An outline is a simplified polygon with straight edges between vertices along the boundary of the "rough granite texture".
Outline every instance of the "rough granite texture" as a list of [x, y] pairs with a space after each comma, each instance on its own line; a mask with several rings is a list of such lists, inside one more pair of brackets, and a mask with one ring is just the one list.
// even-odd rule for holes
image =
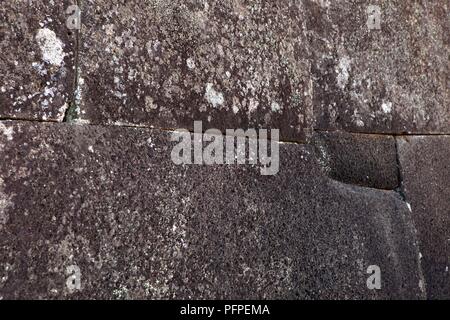
[[[311, 145], [280, 144], [281, 167], [278, 176], [261, 176], [257, 167], [249, 165], [177, 166], [170, 160], [170, 151], [174, 143], [169, 141], [170, 133], [133, 128], [82, 126], [62, 124], [33, 124], [2, 122], [0, 140], [1, 216], [0, 249], [0, 296], [5, 299], [16, 298], [224, 298], [351, 299], [424, 298], [424, 286], [419, 265], [419, 254], [408, 208], [395, 192], [346, 185], [324, 176]], [[82, 290], [71, 293], [67, 288], [65, 270], [69, 265], [77, 265], [81, 270]], [[382, 290], [367, 290], [367, 266], [376, 264], [382, 269]]]
[[[315, 121], [314, 127], [325, 130], [340, 129], [359, 132], [400, 133], [406, 132], [419, 133], [450, 133], [450, 92], [449, 88], [450, 72], [450, 36], [449, 1], [415, 1], [393, 0], [385, 1], [359, 0], [338, 0], [328, 1], [318, 0], [316, 1], [304, 1], [305, 15], [308, 19], [307, 26], [313, 58], [311, 69], [313, 80], [313, 98]], [[369, 15], [367, 11], [369, 5], [378, 5], [381, 13], [380, 30], [369, 29], [367, 25]]]
[[[450, 299], [450, 188], [449, 183], [450, 135], [450, 25], [448, 1], [322, 0], [62, 0], [1, 0], [0, 15], [0, 300], [29, 298], [70, 299], [93, 298], [119, 299], [220, 298], [355, 299], [429, 298]], [[274, 176], [262, 176], [258, 165], [175, 165], [171, 160], [171, 129], [192, 129], [194, 121], [202, 120], [204, 129], [280, 128], [280, 172]], [[369, 290], [366, 285], [368, 266], [381, 266], [382, 290]], [[69, 6], [76, 3], [82, 7], [81, 31], [68, 28]], [[70, 290], [68, 269], [81, 270], [81, 290]]]
[[83, 28], [81, 34], [79, 120], [94, 123], [124, 123], [169, 128], [192, 128], [193, 120], [204, 120], [205, 127], [230, 128], [265, 127], [280, 128], [283, 140], [303, 141], [312, 129], [343, 129], [349, 131], [379, 133], [433, 133], [450, 131], [449, 62], [449, 10], [447, 1], [417, 1], [413, 3], [398, 0], [378, 2], [381, 16], [380, 30], [369, 29], [367, 22], [369, 18], [368, 7], [374, 2], [369, 0], [315, 1], [248, 1], [238, 0], [216, 1], [108, 1], [83, 1]]
[[422, 264], [427, 282], [428, 296], [432, 299], [450, 299], [450, 169], [450, 136], [422, 137], [398, 137], [398, 141], [400, 161], [402, 169], [404, 192], [407, 200], [411, 205], [415, 224], [418, 230], [421, 243]]
[[168, 128], [192, 128], [193, 120], [203, 120], [205, 128], [249, 128], [260, 127], [279, 128], [284, 141], [304, 141], [313, 129], [379, 133], [450, 133], [449, 63], [450, 47], [448, 1], [381, 1], [374, 3], [380, 7], [380, 30], [370, 29], [367, 24], [372, 13], [367, 11], [373, 0], [307, 0], [303, 1], [231, 0], [120, 1], [112, 0], [81, 1], [82, 19], [79, 48], [75, 43], [76, 33], [66, 27], [67, 8], [75, 0], [67, 0], [49, 4], [45, 1], [21, 2], [8, 0], [2, 2], [0, 25], [0, 49], [3, 54], [0, 63], [0, 118], [7, 118], [61, 121], [70, 104], [69, 119], [99, 124], [122, 124]]
[[0, 118], [62, 121], [73, 96], [74, 88], [75, 46], [75, 33], [66, 27], [66, 8], [76, 2], [72, 0], [56, 1], [46, 1], [42, 0], [30, 1], [2, 0], [0, 7]]
[[396, 189], [399, 185], [399, 170], [397, 164], [397, 158], [395, 140], [393, 136], [366, 134], [356, 134], [341, 132], [315, 132], [313, 142], [317, 149], [318, 158], [325, 170], [332, 178], [345, 183], [381, 189]]
[[82, 23], [80, 57], [80, 97], [78, 115], [79, 120], [92, 123], [124, 123], [169, 128], [192, 128], [194, 120], [203, 120], [205, 128], [279, 128], [285, 140], [304, 139], [307, 122], [312, 123], [311, 88], [306, 39], [304, 29], [306, 18], [303, 13], [301, 1], [212, 1], [186, 0], [164, 1], [154, 0], [140, 1], [97, 0], [82, 2]]

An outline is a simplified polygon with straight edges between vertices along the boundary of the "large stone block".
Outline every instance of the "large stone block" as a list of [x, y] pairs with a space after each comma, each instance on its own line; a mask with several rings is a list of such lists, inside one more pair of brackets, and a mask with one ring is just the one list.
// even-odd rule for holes
[[433, 299], [450, 299], [450, 169], [450, 136], [417, 136], [413, 137], [398, 137], [399, 154], [402, 171], [404, 192], [408, 202], [411, 204], [414, 220], [419, 233], [423, 267], [427, 282], [428, 296]]
[[329, 1], [307, 0], [304, 5], [312, 56], [313, 103], [316, 122], [315, 127], [323, 130], [336, 129], [359, 132], [380, 133], [450, 133], [450, 92], [448, 88], [450, 76], [449, 60], [450, 50], [449, 30], [450, 26], [448, 1], [428, 1], [424, 0], [411, 2], [399, 0], [390, 1], [348, 0]]
[[301, 1], [269, 1], [215, 0], [211, 1], [191, 0], [161, 1], [157, 0], [137, 1], [88, 1], [82, 1], [82, 26], [80, 53], [80, 99], [76, 117], [81, 121], [93, 123], [122, 123], [172, 129], [179, 128], [192, 129], [193, 120], [202, 120], [206, 128], [279, 128], [284, 140], [304, 140], [306, 130], [312, 121], [311, 90], [305, 28], [306, 19]]
[[[146, 129], [1, 122], [0, 127], [0, 270], [0, 296], [4, 298], [224, 298], [232, 299], [269, 298], [304, 299], [353, 298], [372, 299], [424, 297], [418, 251], [407, 205], [395, 192], [347, 185], [330, 179], [323, 173], [313, 148], [307, 145], [280, 144], [280, 172], [275, 176], [262, 176], [257, 165], [174, 165], [170, 156], [174, 142], [170, 142], [170, 133]], [[369, 265], [378, 265], [381, 270], [381, 290], [369, 290], [366, 285]], [[67, 285], [69, 267], [80, 271], [81, 290], [72, 292]]]
[[26, 1], [2, 0], [0, 8], [0, 118], [7, 118], [37, 120], [62, 121], [73, 96], [74, 86], [75, 43], [76, 39], [75, 32], [66, 26], [66, 22], [69, 16], [66, 12], [70, 5], [74, 4], [75, 0], [53, 1]]

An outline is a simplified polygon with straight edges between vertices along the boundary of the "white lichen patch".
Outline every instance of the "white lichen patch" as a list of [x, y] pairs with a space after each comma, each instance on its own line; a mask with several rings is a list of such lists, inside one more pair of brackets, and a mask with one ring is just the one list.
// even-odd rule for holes
[[114, 298], [119, 300], [123, 300], [128, 298], [129, 294], [129, 289], [122, 285], [118, 288], [113, 290], [112, 293]]
[[45, 67], [44, 63], [33, 62], [32, 65], [32, 67], [36, 70], [39, 75], [43, 76], [47, 75], [47, 69]]
[[156, 110], [158, 107], [154, 102], [153, 98], [149, 96], [146, 96], [145, 99], [145, 109], [148, 113], [149, 112], [153, 110]]
[[382, 111], [387, 114], [391, 113], [392, 109], [392, 102], [388, 102], [390, 101], [386, 102], [383, 102], [381, 106]]
[[271, 104], [271, 109], [273, 112], [277, 112], [281, 111], [282, 108], [281, 108], [280, 104], [276, 103], [278, 102], [273, 101]]
[[[49, 82], [47, 82], [47, 86], [44, 89], [41, 95], [42, 99], [40, 102], [40, 105], [43, 110], [48, 109], [53, 103], [54, 98], [58, 96], [58, 88], [56, 87], [51, 87]], [[65, 111], [67, 107], [67, 104], [63, 104], [59, 109], [59, 115], [57, 116], [60, 121], [62, 121], [64, 117]], [[46, 120], [50, 115], [43, 115], [43, 121], [44, 120]]]
[[350, 62], [352, 61], [347, 57], [345, 56], [340, 58], [338, 67], [336, 68], [337, 76], [337, 83], [340, 88], [343, 89], [345, 88], [348, 82], [349, 78]]
[[147, 145], [152, 148], [156, 147], [155, 146], [155, 145], [151, 137], [150, 136], [147, 140]]
[[0, 230], [1, 230], [3, 225], [4, 225], [8, 222], [9, 216], [6, 211], [6, 210], [11, 204], [9, 201], [9, 199], [6, 199], [0, 198]]
[[64, 60], [65, 54], [63, 49], [64, 45], [60, 39], [56, 36], [55, 32], [47, 28], [43, 28], [38, 30], [36, 37], [38, 43], [41, 50], [42, 55], [42, 59], [46, 62], [52, 65], [61, 66]]
[[208, 102], [215, 108], [219, 108], [218, 107], [223, 105], [224, 103], [224, 97], [222, 93], [217, 91], [213, 88], [213, 84], [209, 83], [208, 83], [206, 87], [205, 97]]
[[13, 139], [13, 135], [14, 131], [12, 127], [7, 127], [2, 123], [0, 123], [0, 132], [2, 132], [6, 137], [8, 141], [14, 140]]
[[188, 68], [192, 70], [195, 69], [195, 62], [192, 58], [188, 58], [186, 61], [186, 63], [188, 67]]
[[[82, 89], [84, 85], [85, 81], [83, 80], [85, 79], [80, 76], [78, 76], [78, 81], [77, 86], [75, 92], [75, 103], [78, 107], [81, 104], [82, 96]], [[79, 107], [78, 108], [77, 113], [79, 116], [80, 112]], [[81, 71], [78, 72], [81, 73]]]
[[252, 98], [251, 98], [249, 102], [249, 104], [248, 108], [249, 114], [255, 112], [257, 109], [259, 105], [259, 102], [256, 100]]

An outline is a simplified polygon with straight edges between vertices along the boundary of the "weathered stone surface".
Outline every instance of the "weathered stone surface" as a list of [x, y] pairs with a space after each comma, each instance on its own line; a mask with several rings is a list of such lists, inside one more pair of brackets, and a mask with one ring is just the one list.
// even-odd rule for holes
[[381, 30], [371, 30], [367, 27], [369, 0], [312, 1], [203, 1], [197, 0], [164, 2], [156, 1], [116, 1], [83, 1], [83, 26], [80, 65], [81, 75], [78, 120], [94, 123], [126, 123], [167, 128], [192, 127], [193, 120], [203, 120], [209, 127], [226, 128], [268, 127], [281, 129], [283, 140], [302, 140], [309, 129], [342, 129], [359, 132], [395, 133], [450, 132], [449, 66], [449, 10], [447, 1], [420, 1], [413, 4], [398, 0], [377, 2], [381, 15]]
[[422, 263], [427, 283], [427, 291], [430, 299], [450, 299], [450, 169], [450, 136], [416, 136], [414, 137], [402, 137], [398, 138], [399, 153], [402, 170], [404, 191], [407, 200], [411, 205], [415, 224], [419, 232], [421, 245]]
[[82, 1], [82, 23], [80, 61], [80, 95], [78, 120], [93, 123], [122, 123], [169, 128], [192, 128], [194, 120], [202, 120], [205, 128], [280, 128], [283, 139], [300, 141], [305, 137], [304, 131], [312, 121], [311, 89], [306, 41], [303, 4], [297, 1], [266, 1], [218, 0], [208, 1], [192, 0], [161, 1], [157, 0], [139, 1]]
[[[324, 175], [312, 147], [307, 145], [280, 144], [281, 171], [275, 176], [261, 176], [258, 167], [249, 165], [175, 166], [169, 157], [174, 143], [169, 141], [170, 133], [144, 129], [57, 124], [1, 122], [0, 127], [0, 270], [0, 296], [4, 298], [287, 298], [298, 299], [325, 298], [423, 298], [418, 252], [407, 206], [395, 192], [346, 185], [330, 179]], [[66, 267], [77, 265], [81, 271], [82, 290], [71, 294], [66, 285]], [[368, 290], [366, 269], [369, 265], [379, 265], [382, 272], [382, 290]]]
[[341, 132], [316, 132], [313, 140], [315, 145], [318, 149], [319, 160], [325, 169], [326, 173], [336, 180], [351, 184], [382, 189], [396, 189], [399, 185], [399, 179], [395, 141], [393, 136], [367, 134], [356, 134]]
[[0, 11], [0, 118], [30, 119], [62, 121], [66, 110], [69, 105], [74, 87], [74, 66], [75, 34], [66, 27], [66, 9], [76, 1], [70, 0], [49, 2], [44, 0], [28, 1], [2, 0]]
[[[449, 1], [417, 1], [413, 3], [401, 0], [389, 1], [350, 0], [327, 1], [304, 1], [305, 13], [313, 58], [311, 71], [313, 78], [313, 103], [316, 122], [315, 127], [321, 129], [343, 129], [349, 131], [377, 133], [450, 133], [450, 93], [448, 86], [450, 75], [449, 61], [450, 49]], [[370, 5], [379, 5], [381, 16], [380, 30], [369, 30], [367, 23], [369, 15], [367, 11]]]

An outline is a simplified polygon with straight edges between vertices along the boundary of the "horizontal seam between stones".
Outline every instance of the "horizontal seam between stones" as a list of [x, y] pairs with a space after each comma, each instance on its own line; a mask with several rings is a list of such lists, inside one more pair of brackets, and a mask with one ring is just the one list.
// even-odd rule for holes
[[[49, 119], [45, 120], [41, 119], [30, 119], [18, 117], [0, 117], [0, 121], [25, 122], [48, 123], [65, 123], [70, 125], [79, 126], [115, 127], [134, 128], [157, 130], [169, 132], [175, 132], [180, 130], [183, 128], [166, 128], [156, 127], [149, 125], [127, 124], [119, 124], [121, 125], [113, 124], [91, 123], [84, 123], [76, 121], [64, 122], [56, 120]], [[322, 130], [314, 129], [314, 132], [335, 133], [345, 133], [363, 135], [370, 135], [387, 136], [398, 137], [407, 136], [411, 137], [418, 136], [450, 136], [450, 133], [410, 133], [406, 134], [384, 133], [379, 133], [357, 132], [352, 131], [330, 130]], [[310, 144], [306, 141], [296, 140], [287, 140], [283, 139], [278, 141], [281, 143], [290, 144], [302, 144], [300, 145]], [[186, 129], [182, 129], [191, 133], [195, 133], [193, 131]], [[238, 128], [229, 128], [232, 129], [240, 129]]]
[[[168, 128], [164, 128], [148, 126], [134, 125], [129, 124], [127, 125], [105, 124], [82, 123], [78, 122], [62, 122], [54, 120], [43, 120], [35, 119], [37, 120], [30, 119], [8, 118], [1, 118], [0, 116], [0, 121], [19, 123], [21, 122], [34, 123], [62, 124], [73, 126], [107, 128], [112, 128], [116, 127], [121, 128], [143, 129], [159, 131], [164, 132], [180, 132], [180, 130], [188, 130], [186, 131], [194, 135], [194, 132], [190, 130], [180, 128], [176, 129]], [[309, 143], [300, 141], [279, 140], [278, 143], [289, 144], [307, 145]], [[238, 135], [228, 135], [224, 134], [223, 136], [243, 137], [248, 138], [244, 136]], [[269, 137], [268, 139], [263, 139], [265, 140], [272, 141]], [[206, 134], [203, 131], [202, 134]], [[213, 135], [212, 133], [207, 135]]]
[[406, 136], [450, 136], [450, 131], [449, 133], [435, 132], [431, 132], [425, 133], [427, 132], [407, 133], [383, 132], [362, 132], [347, 130], [331, 130], [315, 129], [312, 131], [316, 132], [331, 133], [346, 133], [364, 135], [368, 135], [389, 136], [397, 137]]
[[0, 121], [11, 122], [26, 122], [45, 123], [61, 123], [60, 121], [56, 120], [49, 119], [45, 120], [41, 119], [30, 119], [18, 117], [0, 117]]

